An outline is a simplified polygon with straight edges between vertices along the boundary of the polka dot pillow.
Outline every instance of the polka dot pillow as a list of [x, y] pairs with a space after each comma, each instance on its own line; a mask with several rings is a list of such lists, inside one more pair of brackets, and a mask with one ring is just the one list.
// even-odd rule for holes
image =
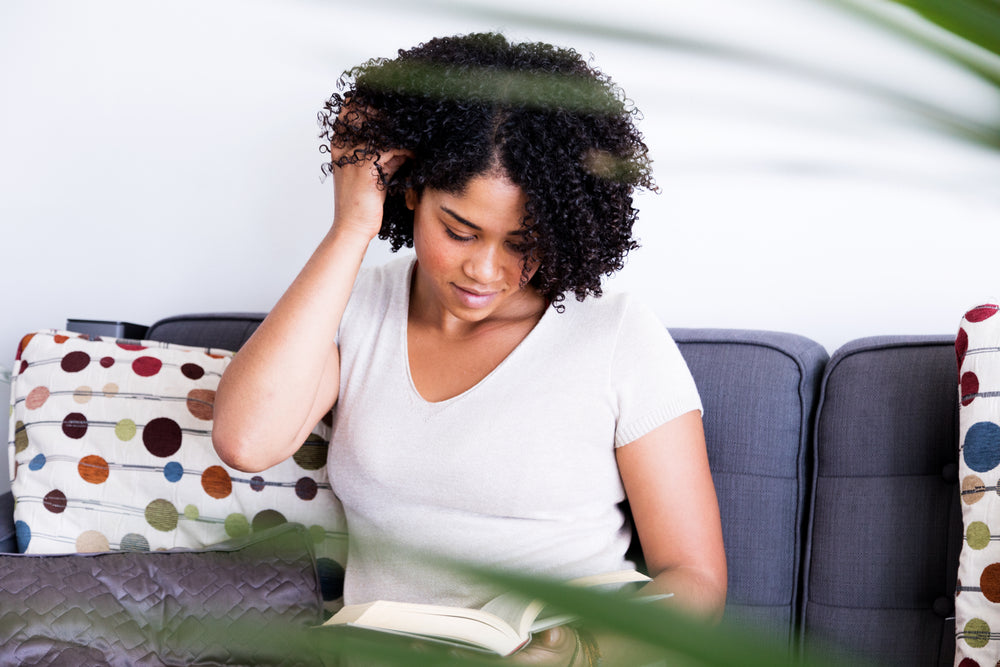
[[330, 488], [325, 469], [330, 425], [321, 422], [293, 457], [259, 474], [244, 474], [221, 463], [211, 444], [212, 414], [216, 385], [234, 353], [146, 341], [127, 341], [48, 330], [24, 337], [19, 348], [13, 375], [9, 457], [17, 541], [21, 551], [32, 553], [132, 551], [204, 547], [288, 521], [306, 525], [316, 541], [325, 599], [332, 603], [341, 596], [345, 534], [342, 508]]
[[994, 667], [1000, 660], [1000, 521], [1000, 367], [1000, 306], [987, 304], [969, 310], [962, 319], [956, 340], [956, 351], [959, 374], [959, 424], [961, 496], [965, 538], [960, 555], [956, 596], [956, 665], [960, 667]]

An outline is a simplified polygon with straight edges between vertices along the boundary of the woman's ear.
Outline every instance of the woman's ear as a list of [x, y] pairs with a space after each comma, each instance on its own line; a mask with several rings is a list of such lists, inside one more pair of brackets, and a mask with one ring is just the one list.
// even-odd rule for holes
[[415, 189], [411, 187], [406, 189], [405, 194], [405, 201], [406, 205], [409, 210], [414, 210], [419, 200], [419, 197]]

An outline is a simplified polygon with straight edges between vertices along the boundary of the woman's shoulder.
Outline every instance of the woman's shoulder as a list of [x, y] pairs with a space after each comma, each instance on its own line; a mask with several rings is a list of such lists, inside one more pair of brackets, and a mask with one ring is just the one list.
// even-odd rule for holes
[[360, 298], [370, 300], [388, 299], [397, 293], [408, 289], [411, 271], [415, 258], [411, 255], [395, 257], [384, 263], [363, 267], [359, 272], [352, 291], [352, 300]]
[[589, 296], [581, 302], [568, 295], [564, 302], [565, 312], [584, 326], [611, 327], [617, 330], [623, 326], [635, 326], [636, 320], [647, 321], [651, 320], [659, 321], [652, 308], [640, 298], [628, 292], [606, 292], [600, 297]]

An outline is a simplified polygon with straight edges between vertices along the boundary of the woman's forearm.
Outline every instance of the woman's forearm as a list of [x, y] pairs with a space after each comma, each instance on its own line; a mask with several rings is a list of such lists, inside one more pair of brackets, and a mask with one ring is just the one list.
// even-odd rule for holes
[[662, 603], [710, 622], [719, 622], [724, 611], [727, 591], [726, 572], [717, 568], [701, 567], [685, 567], [681, 566], [664, 570], [656, 575], [653, 580], [643, 589], [642, 594], [672, 594]]
[[234, 468], [257, 472], [280, 462], [295, 452], [318, 421], [336, 400], [339, 381], [339, 353], [334, 341], [355, 280], [370, 239], [364, 234], [335, 225], [322, 241], [298, 276], [256, 331], [230, 363], [219, 385], [214, 410], [213, 443], [222, 460]]

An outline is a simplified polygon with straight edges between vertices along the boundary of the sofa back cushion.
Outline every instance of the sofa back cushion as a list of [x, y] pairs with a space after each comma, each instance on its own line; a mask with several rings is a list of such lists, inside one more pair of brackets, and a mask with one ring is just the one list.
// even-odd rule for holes
[[[807, 489], [806, 455], [811, 443], [811, 421], [827, 353], [821, 345], [803, 336], [776, 332], [712, 329], [671, 329], [673, 335], [695, 378], [705, 409], [704, 418], [710, 461], [719, 499], [729, 568], [727, 619], [763, 630], [776, 641], [789, 642], [794, 639]], [[238, 349], [256, 328], [264, 314], [237, 314], [180, 315], [156, 322], [145, 336], [149, 339], [181, 344]]]
[[704, 403], [704, 423], [711, 467], [720, 505], [728, 567], [727, 619], [759, 629], [777, 641], [788, 642], [794, 639], [808, 476], [805, 459], [811, 443], [811, 421], [827, 353], [821, 345], [805, 337], [784, 333], [741, 330], [701, 329], [671, 329], [692, 373]]
[[827, 642], [846, 654], [860, 655], [883, 665], [951, 665], [954, 654], [953, 594], [961, 536], [957, 458], [956, 363], [952, 337], [934, 336], [872, 337], [850, 342], [833, 354], [825, 374], [816, 423], [815, 476], [810, 535], [806, 556], [803, 631], [810, 640]]

